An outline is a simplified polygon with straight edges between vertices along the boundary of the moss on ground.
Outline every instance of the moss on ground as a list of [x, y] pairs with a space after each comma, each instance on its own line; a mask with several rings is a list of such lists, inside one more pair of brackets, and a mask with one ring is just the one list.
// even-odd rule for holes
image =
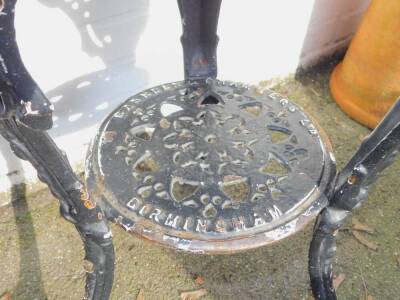
[[[201, 256], [177, 253], [131, 236], [114, 227], [116, 251], [116, 275], [112, 299], [135, 299], [140, 289], [144, 289], [146, 299], [178, 299], [181, 292], [204, 288], [208, 289], [208, 295], [201, 299], [311, 299], [307, 269], [307, 255], [312, 228], [311, 224], [303, 232], [278, 244], [228, 256]], [[27, 195], [26, 201], [21, 194], [20, 201], [0, 209], [0, 241], [2, 273], [0, 277], [0, 296], [3, 291], [10, 291], [15, 299], [82, 299], [84, 275], [81, 265], [83, 250], [79, 237], [73, 227], [59, 217], [57, 202], [46, 189]], [[372, 190], [369, 199], [354, 215], [362, 222], [375, 229], [375, 235], [364, 235], [379, 246], [377, 251], [371, 250], [358, 242], [351, 234], [350, 224], [339, 233], [337, 262], [335, 268], [336, 274], [343, 273], [347, 276], [338, 291], [339, 299], [363, 299], [366, 292], [376, 299], [398, 299], [400, 292], [399, 280], [400, 276], [400, 208], [398, 178], [400, 163], [396, 163], [386, 170]], [[328, 86], [330, 68], [315, 74], [302, 76], [301, 82], [291, 77], [271, 82], [262, 82], [260, 86], [269, 86], [299, 104], [315, 118], [331, 139], [339, 168], [349, 159], [369, 130], [348, 118], [331, 99]], [[193, 280], [201, 275], [205, 281], [201, 287]]]

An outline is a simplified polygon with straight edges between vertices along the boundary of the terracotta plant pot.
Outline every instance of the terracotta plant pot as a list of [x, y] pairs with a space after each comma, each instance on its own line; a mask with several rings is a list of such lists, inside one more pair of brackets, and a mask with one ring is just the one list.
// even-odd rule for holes
[[355, 36], [352, 41], [343, 61], [337, 66], [331, 76], [330, 86], [333, 97], [340, 107], [355, 120], [371, 128], [375, 127], [389, 109], [400, 94], [400, 0], [373, 0], [364, 17]]

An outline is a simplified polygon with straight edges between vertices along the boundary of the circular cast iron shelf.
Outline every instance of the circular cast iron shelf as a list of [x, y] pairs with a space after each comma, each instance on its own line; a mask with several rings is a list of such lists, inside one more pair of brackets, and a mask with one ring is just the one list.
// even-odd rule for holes
[[161, 85], [142, 92], [127, 100], [109, 115], [103, 123], [88, 152], [86, 178], [89, 192], [101, 204], [109, 218], [119, 224], [128, 231], [173, 248], [198, 253], [230, 253], [257, 247], [277, 241], [299, 231], [327, 205], [325, 194], [330, 188], [335, 172], [334, 160], [329, 142], [321, 130], [301, 108], [272, 91], [258, 92], [257, 88], [238, 83], [207, 79], [207, 81], [188, 82], [184, 81]]

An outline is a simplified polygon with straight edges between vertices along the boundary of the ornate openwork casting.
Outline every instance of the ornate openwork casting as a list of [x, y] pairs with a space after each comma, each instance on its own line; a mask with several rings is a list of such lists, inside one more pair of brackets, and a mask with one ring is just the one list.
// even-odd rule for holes
[[130, 98], [109, 115], [102, 125], [88, 152], [86, 170], [86, 177], [89, 193], [73, 172], [65, 156], [43, 130], [51, 128], [51, 109], [47, 99], [25, 69], [18, 52], [13, 24], [15, 0], [0, 0], [0, 132], [9, 142], [16, 155], [31, 162], [38, 172], [39, 178], [48, 184], [52, 192], [60, 201], [60, 213], [77, 228], [85, 246], [85, 268], [87, 275], [85, 299], [109, 299], [113, 280], [114, 256], [111, 233], [106, 220], [112, 220], [126, 229], [178, 250], [200, 253], [228, 253], [256, 247], [281, 239], [298, 231], [308, 222], [318, 217], [310, 250], [309, 268], [314, 296], [318, 299], [336, 299], [332, 281], [332, 263], [335, 252], [335, 234], [353, 209], [366, 199], [368, 189], [382, 170], [391, 164], [400, 149], [400, 101], [395, 104], [390, 112], [379, 125], [364, 141], [359, 149], [343, 170], [337, 175], [329, 143], [315, 122], [301, 108], [270, 90], [260, 94], [255, 87], [217, 80], [216, 50], [218, 39], [216, 32], [221, 0], [178, 0], [183, 26], [182, 42], [184, 55], [185, 81], [167, 84], [152, 88]]
[[193, 252], [228, 253], [260, 246], [282, 238], [298, 230], [315, 217], [328, 202], [324, 193], [332, 179], [334, 171], [329, 144], [324, 141], [310, 119], [299, 107], [273, 92], [259, 93], [256, 88], [237, 83], [220, 81], [209, 78], [206, 82], [175, 82], [146, 90], [126, 101], [105, 120], [91, 148], [87, 163], [88, 187], [91, 195], [102, 195], [102, 206], [106, 208], [107, 214], [129, 231], [138, 233], [150, 239], [175, 248]]

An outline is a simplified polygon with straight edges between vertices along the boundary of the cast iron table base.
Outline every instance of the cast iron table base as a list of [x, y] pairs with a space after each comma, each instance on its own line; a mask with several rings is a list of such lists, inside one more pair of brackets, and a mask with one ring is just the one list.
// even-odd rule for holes
[[342, 171], [336, 175], [329, 143], [317, 125], [297, 106], [273, 92], [259, 94], [255, 88], [240, 84], [217, 81], [216, 51], [218, 40], [216, 33], [221, 0], [178, 0], [183, 26], [182, 42], [184, 55], [185, 82], [168, 84], [145, 91], [128, 100], [113, 112], [102, 126], [88, 154], [87, 165], [87, 182], [93, 198], [98, 199], [98, 204], [90, 198], [85, 188], [73, 172], [65, 156], [46, 133], [28, 127], [49, 128], [49, 115], [46, 107], [46, 119], [41, 120], [32, 115], [28, 119], [18, 113], [23, 105], [47, 106], [48, 102], [23, 65], [16, 44], [13, 24], [15, 0], [0, 0], [0, 134], [5, 137], [18, 157], [30, 161], [37, 170], [39, 178], [48, 184], [52, 192], [60, 201], [60, 213], [76, 227], [82, 238], [86, 253], [84, 266], [87, 273], [85, 299], [108, 299], [112, 288], [114, 265], [114, 253], [111, 234], [106, 219], [116, 222], [128, 230], [176, 249], [200, 253], [228, 253], [264, 245], [295, 233], [320, 212], [310, 249], [309, 268], [313, 293], [317, 299], [336, 299], [332, 281], [332, 264], [335, 253], [335, 235], [353, 209], [366, 199], [368, 188], [376, 179], [379, 173], [393, 161], [400, 148], [400, 102], [396, 103], [381, 123], [364, 141], [357, 152]]

